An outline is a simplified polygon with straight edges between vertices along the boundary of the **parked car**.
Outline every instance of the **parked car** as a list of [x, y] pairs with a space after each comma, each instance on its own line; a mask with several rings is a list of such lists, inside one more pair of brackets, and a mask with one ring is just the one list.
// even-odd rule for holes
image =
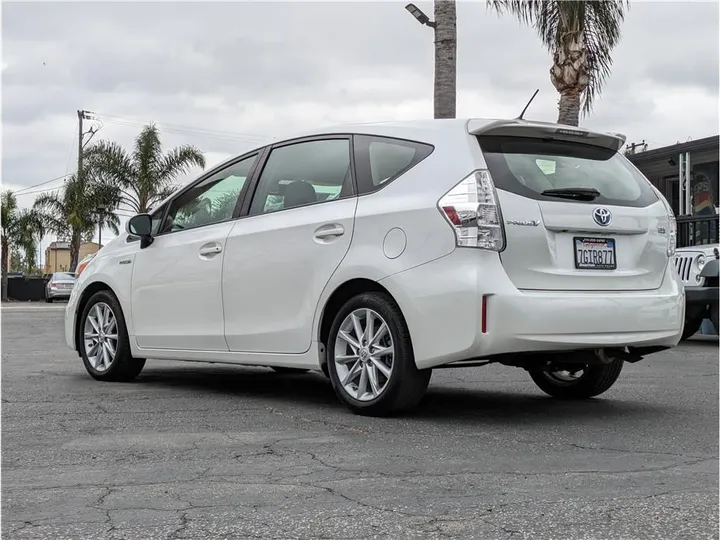
[[473, 366], [494, 363], [524, 368], [543, 391], [558, 398], [590, 398], [611, 388], [625, 364], [679, 343], [685, 307], [682, 285], [672, 263], [677, 225], [668, 202], [619, 151], [624, 136], [538, 122], [452, 119], [345, 126], [271, 144], [223, 163], [176, 193], [151, 212], [130, 218], [126, 233], [108, 243], [78, 279], [65, 314], [66, 344], [78, 351], [89, 374], [97, 380], [129, 380], [141, 373], [146, 357], [265, 366], [281, 371], [324, 370], [340, 400], [356, 413], [380, 416], [414, 407], [426, 391], [433, 368]]
[[682, 340], [687, 339], [697, 333], [705, 319], [710, 319], [714, 327], [716, 333], [718, 333], [718, 271], [720, 260], [720, 246], [716, 244], [678, 248], [675, 257], [675, 267], [684, 285], [686, 301], [685, 319]]
[[50, 303], [58, 299], [62, 299], [66, 300], [70, 298], [71, 293], [75, 284], [76, 278], [73, 273], [65, 272], [56, 272], [51, 274], [45, 288], [45, 296], [46, 302]]

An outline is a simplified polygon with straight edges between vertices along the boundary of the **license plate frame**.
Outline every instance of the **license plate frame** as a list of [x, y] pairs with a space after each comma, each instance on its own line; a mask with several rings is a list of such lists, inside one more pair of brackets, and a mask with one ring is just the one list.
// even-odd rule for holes
[[[611, 271], [617, 269], [617, 265], [616, 242], [614, 238], [602, 237], [573, 237], [573, 249], [575, 268], [579, 270], [590, 270]], [[579, 257], [579, 252], [586, 246], [590, 247], [595, 246], [604, 249], [606, 253], [611, 253], [612, 260], [608, 262], [605, 255], [602, 256], [600, 262], [589, 262], [581, 261]], [[598, 249], [595, 253], [604, 253]]]

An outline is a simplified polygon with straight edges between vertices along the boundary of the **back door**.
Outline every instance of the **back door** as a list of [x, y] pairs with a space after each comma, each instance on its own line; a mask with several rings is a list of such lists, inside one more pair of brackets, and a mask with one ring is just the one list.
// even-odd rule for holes
[[506, 129], [501, 134], [483, 133], [477, 137], [487, 165], [497, 188], [506, 233], [506, 248], [499, 256], [508, 275], [518, 289], [608, 291], [656, 289], [660, 287], [668, 264], [667, 246], [670, 224], [666, 208], [647, 179], [612, 146], [621, 146], [624, 140], [611, 135], [592, 137], [575, 136], [569, 131], [558, 136], [544, 128], [535, 130], [524, 127], [517, 135]]

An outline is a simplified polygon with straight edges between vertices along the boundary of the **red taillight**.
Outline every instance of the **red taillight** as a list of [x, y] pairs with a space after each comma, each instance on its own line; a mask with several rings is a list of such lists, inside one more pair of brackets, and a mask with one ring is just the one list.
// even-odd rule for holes
[[459, 216], [457, 212], [454, 207], [450, 206], [444, 206], [443, 209], [446, 215], [453, 225], [459, 226], [462, 224]]
[[487, 333], [487, 296], [483, 296], [481, 306], [481, 331], [483, 334]]
[[493, 182], [489, 172], [485, 170], [476, 170], [457, 184], [438, 201], [438, 207], [451, 225], [456, 235], [456, 245], [460, 247], [471, 247], [497, 251], [503, 251], [505, 244], [505, 239], [500, 212], [499, 203]]

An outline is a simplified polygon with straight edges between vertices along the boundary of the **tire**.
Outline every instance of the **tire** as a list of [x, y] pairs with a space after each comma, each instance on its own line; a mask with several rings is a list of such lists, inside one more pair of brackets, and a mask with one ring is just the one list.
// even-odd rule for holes
[[[426, 390], [432, 374], [432, 370], [419, 370], [416, 366], [408, 327], [398, 306], [387, 294], [371, 292], [357, 295], [346, 302], [336, 315], [329, 334], [327, 352], [329, 376], [334, 390], [340, 401], [356, 414], [368, 416], [385, 416], [403, 411], [408, 411], [416, 407]], [[358, 328], [362, 329], [362, 337], [367, 332], [367, 314], [370, 314], [376, 343], [358, 343]], [[340, 335], [341, 329], [344, 335], [362, 347], [350, 346], [348, 341]], [[343, 379], [347, 380], [346, 385], [342, 385]], [[364, 383], [364, 392], [359, 388]], [[385, 323], [386, 333], [381, 323]]]
[[305, 369], [297, 368], [291, 368], [276, 366], [269, 366], [272, 370], [279, 374], [297, 374], [304, 373], [310, 370]]
[[53, 299], [51, 298], [46, 298], [46, 303], [53, 303]]
[[[114, 295], [109, 291], [100, 291], [91, 297], [83, 310], [77, 330], [79, 334], [79, 346], [82, 359], [86, 369], [93, 378], [100, 381], [130, 381], [139, 375], [145, 364], [145, 359], [136, 359], [131, 356], [128, 335], [124, 318], [120, 304]], [[108, 309], [115, 321], [114, 327], [111, 322], [103, 328], [104, 334], [97, 341], [103, 340], [111, 345], [114, 343], [115, 353], [114, 358], [109, 354], [105, 356], [99, 353], [93, 357], [87, 354], [93, 351], [92, 345], [85, 338], [86, 330], [99, 336], [95, 329], [100, 318], [99, 313], [103, 313], [102, 319], [109, 321], [110, 317], [106, 315]], [[96, 324], [89, 322], [88, 317], [92, 317]], [[106, 336], [117, 336], [116, 340]], [[90, 342], [97, 342], [94, 338]], [[99, 350], [103, 347], [98, 344]]]
[[715, 334], [720, 334], [718, 327], [719, 306], [717, 302], [711, 306], [711, 314], [710, 318], [715, 330]]
[[567, 383], [562, 383], [554, 376], [549, 374], [544, 368], [532, 368], [529, 372], [532, 379], [538, 387], [550, 396], [561, 399], [585, 399], [597, 396], [611, 388], [618, 378], [623, 368], [624, 360], [615, 358], [610, 364], [586, 366], [584, 374], [575, 381]]
[[702, 317], [695, 319], [686, 319], [684, 323], [683, 334], [682, 332], [681, 341], [687, 340], [694, 335], [699, 331], [703, 321]]

